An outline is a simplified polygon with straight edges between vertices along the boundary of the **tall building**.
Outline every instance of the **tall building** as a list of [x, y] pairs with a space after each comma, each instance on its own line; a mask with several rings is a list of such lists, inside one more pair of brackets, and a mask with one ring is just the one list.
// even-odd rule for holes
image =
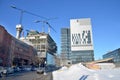
[[86, 62], [93, 61], [94, 59], [94, 53], [93, 44], [92, 33], [92, 29], [91, 22], [90, 18], [85, 18], [81, 19], [71, 19], [70, 21], [70, 25], [71, 39], [71, 59], [73, 64], [75, 63], [82, 62]]
[[61, 31], [61, 55], [63, 64], [65, 65], [69, 62], [67, 61], [70, 60], [71, 47], [69, 46], [71, 46], [70, 43], [70, 28], [62, 28]]
[[70, 28], [62, 28], [61, 31], [61, 53], [62, 61], [63, 65], [68, 64], [68, 62], [72, 62], [73, 64], [81, 62], [89, 62], [94, 60], [94, 50], [93, 46], [92, 31], [91, 22], [90, 18], [86, 18], [84, 19], [71, 19], [70, 22]]
[[57, 48], [56, 44], [50, 35], [43, 32], [41, 33], [37, 32], [39, 31], [30, 30], [32, 31], [28, 31], [28, 33], [26, 37], [26, 40], [30, 41], [37, 50], [38, 60], [39, 58], [39, 63], [43, 64], [41, 63], [43, 63], [44, 65], [45, 61], [47, 61], [47, 64], [54, 64], [55, 63], [54, 58], [55, 54], [56, 56]]

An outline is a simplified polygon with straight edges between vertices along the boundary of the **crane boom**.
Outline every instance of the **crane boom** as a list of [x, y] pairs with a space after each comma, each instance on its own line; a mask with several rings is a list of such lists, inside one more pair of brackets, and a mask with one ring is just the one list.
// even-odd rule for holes
[[21, 25], [22, 21], [23, 13], [25, 13], [38, 17], [42, 18], [46, 20], [50, 20], [47, 18], [34, 13], [21, 9], [16, 7], [17, 6], [11, 5], [11, 7], [15, 9], [20, 11], [21, 13], [20, 18], [20, 22], [19, 22]]
[[[50, 28], [55, 32], [57, 31], [47, 22], [49, 21], [40, 21], [38, 20], [34, 22], [38, 23], [41, 22], [44, 24], [44, 23], [48, 25], [49, 27]], [[50, 33], [50, 29], [49, 30], [48, 32]], [[49, 18], [49, 20], [50, 20], [50, 19]], [[44, 26], [43, 25], [43, 27], [44, 27]]]
[[48, 24], [48, 25], [52, 30], [56, 32], [56, 31], [47, 21], [46, 24]]

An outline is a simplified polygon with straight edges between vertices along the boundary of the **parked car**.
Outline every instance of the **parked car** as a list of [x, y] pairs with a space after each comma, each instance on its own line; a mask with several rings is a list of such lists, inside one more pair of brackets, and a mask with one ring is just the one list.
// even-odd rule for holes
[[6, 67], [7, 72], [5, 73], [9, 74], [14, 73], [14, 69], [11, 67]]
[[13, 70], [14, 68], [14, 72], [18, 72], [21, 71], [19, 67], [14, 67]]
[[44, 67], [41, 67], [37, 68], [36, 72], [39, 74], [43, 74], [45, 70], [45, 68]]
[[38, 69], [35, 67], [31, 67], [31, 71], [36, 71]]
[[19, 66], [19, 67], [21, 71], [25, 71], [25, 67], [23, 66]]
[[0, 67], [0, 77], [2, 77], [3, 73], [5, 76], [7, 71], [4, 67], [0, 66]]
[[31, 67], [25, 67], [25, 71], [31, 71]]

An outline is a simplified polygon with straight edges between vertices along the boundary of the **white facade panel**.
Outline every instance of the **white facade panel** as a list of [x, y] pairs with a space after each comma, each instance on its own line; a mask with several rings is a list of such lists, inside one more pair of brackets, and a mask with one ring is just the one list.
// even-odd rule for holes
[[46, 36], [40, 36], [40, 38], [46, 39], [48, 37]]
[[31, 37], [26, 37], [26, 39], [35, 39], [35, 37], [33, 36], [29, 36]]
[[92, 32], [91, 23], [89, 18], [85, 18], [87, 19], [74, 19], [70, 20], [71, 34], [71, 49], [72, 51], [85, 50], [93, 50], [93, 45]]

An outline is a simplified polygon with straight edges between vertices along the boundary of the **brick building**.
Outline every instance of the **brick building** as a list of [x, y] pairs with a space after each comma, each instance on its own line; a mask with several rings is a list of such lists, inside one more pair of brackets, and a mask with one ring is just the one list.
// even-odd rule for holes
[[35, 64], [35, 58], [37, 53], [35, 49], [31, 46], [17, 39], [8, 33], [3, 26], [0, 25], [0, 66], [13, 66], [13, 65], [17, 66], [26, 65]]

